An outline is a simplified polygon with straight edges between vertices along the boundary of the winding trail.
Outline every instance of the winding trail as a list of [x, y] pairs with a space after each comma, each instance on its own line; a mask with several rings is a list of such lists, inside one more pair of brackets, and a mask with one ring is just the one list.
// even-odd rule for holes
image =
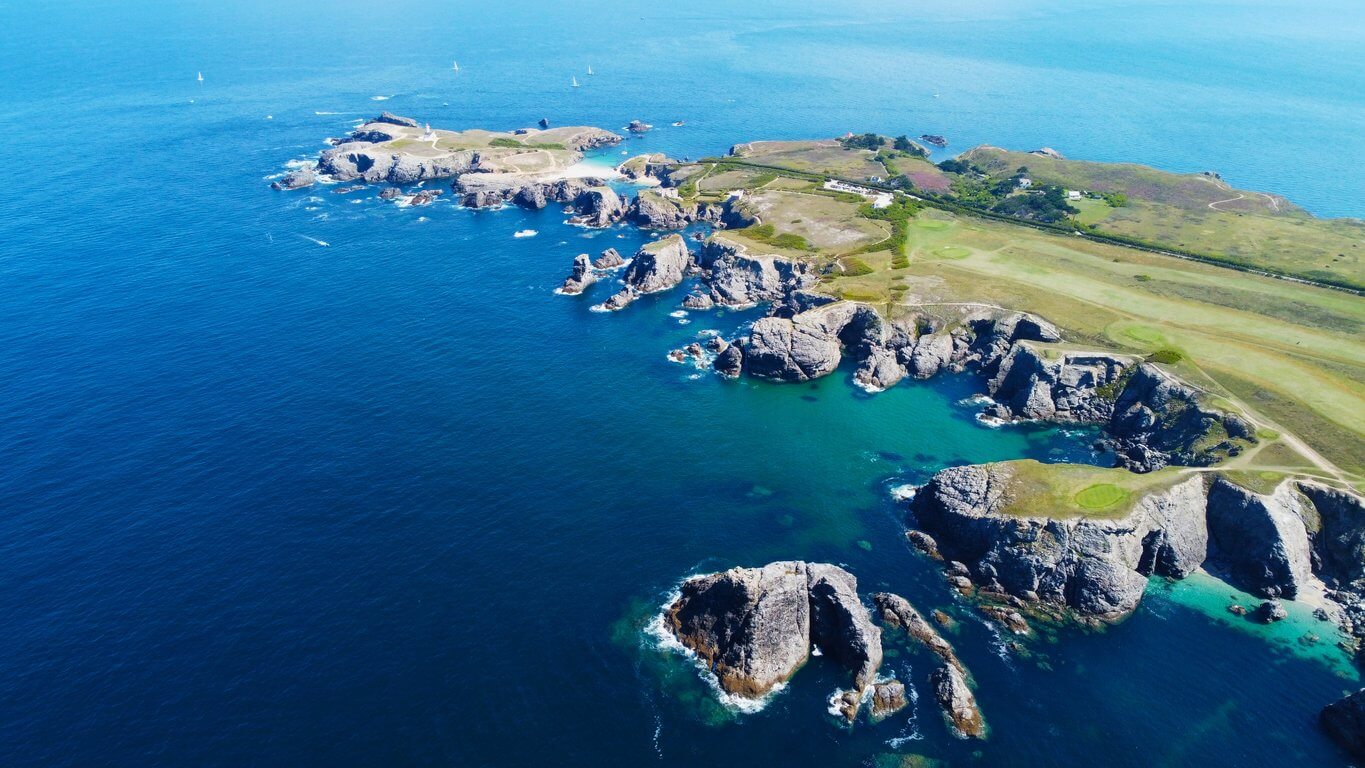
[[1223, 203], [1227, 203], [1245, 199], [1245, 195], [1239, 193], [1236, 197], [1209, 203], [1208, 206], [1210, 209], [1219, 210], [1216, 206]]

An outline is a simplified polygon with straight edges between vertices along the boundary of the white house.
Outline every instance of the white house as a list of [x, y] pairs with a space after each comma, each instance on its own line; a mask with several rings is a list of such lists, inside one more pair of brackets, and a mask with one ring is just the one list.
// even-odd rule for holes
[[1031, 188], [1033, 181], [1027, 177], [1019, 179], [1017, 184], [1018, 188], [1022, 190]]
[[1082, 192], [1077, 190], [1066, 190], [1066, 197], [1068, 201], [1074, 201], [1082, 199]]

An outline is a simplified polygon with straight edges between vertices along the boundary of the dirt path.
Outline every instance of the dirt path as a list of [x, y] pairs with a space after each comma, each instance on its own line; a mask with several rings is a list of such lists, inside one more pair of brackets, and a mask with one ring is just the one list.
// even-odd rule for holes
[[1240, 200], [1245, 199], [1245, 195], [1239, 193], [1236, 197], [1209, 203], [1208, 208], [1216, 210], [1221, 210], [1216, 208], [1217, 205], [1224, 203], [1234, 202]]

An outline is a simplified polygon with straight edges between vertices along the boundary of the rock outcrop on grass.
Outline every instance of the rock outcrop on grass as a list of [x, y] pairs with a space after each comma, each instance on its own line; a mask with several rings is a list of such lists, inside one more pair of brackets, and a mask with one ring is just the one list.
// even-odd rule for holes
[[[851, 673], [850, 701], [859, 702], [873, 682], [882, 660], [881, 633], [858, 598], [856, 578], [838, 566], [784, 560], [756, 568], [738, 568], [688, 579], [681, 585], [679, 598], [665, 610], [665, 626], [682, 644], [697, 654], [726, 693], [759, 699], [787, 680], [808, 660], [813, 646]], [[845, 715], [852, 721], [858, 708], [855, 702]]]

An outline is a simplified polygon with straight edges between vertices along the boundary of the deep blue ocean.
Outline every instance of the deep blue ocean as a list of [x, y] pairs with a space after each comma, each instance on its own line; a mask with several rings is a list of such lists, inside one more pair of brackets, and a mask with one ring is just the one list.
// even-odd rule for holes
[[[889, 766], [914, 753], [959, 766], [1328, 766], [1347, 761], [1316, 728], [1317, 709], [1360, 683], [1358, 674], [1306, 609], [1268, 630], [1226, 614], [1232, 591], [1214, 582], [1156, 583], [1136, 616], [1103, 634], [1067, 630], [1014, 654], [946, 590], [936, 569], [908, 550], [890, 490], [950, 464], [1002, 459], [1093, 460], [1088, 435], [1048, 429], [983, 429], [961, 402], [977, 385], [952, 377], [865, 396], [845, 371], [810, 385], [728, 383], [667, 361], [665, 353], [710, 329], [729, 333], [756, 313], [672, 315], [682, 292], [647, 299], [614, 316], [588, 311], [612, 286], [575, 298], [552, 295], [577, 252], [632, 251], [649, 236], [626, 227], [596, 233], [563, 225], [558, 210], [465, 212], [449, 202], [405, 210], [363, 193], [271, 192], [267, 180], [382, 108], [448, 128], [650, 122], [663, 127], [622, 148], [698, 157], [750, 139], [821, 137], [851, 131], [947, 135], [945, 157], [981, 142], [1221, 174], [1236, 186], [1281, 193], [1320, 215], [1365, 214], [1365, 14], [1359, 2], [1215, 2], [634, 3], [308, 2], [4, 2], [0, 6], [0, 103], [7, 117], [12, 181], [0, 215], [0, 766], [752, 765]], [[839, 676], [814, 662], [758, 715], [724, 711], [687, 663], [654, 647], [642, 627], [685, 574], [789, 557], [845, 563], [867, 591], [886, 588], [961, 619], [951, 639], [974, 674], [992, 737], [981, 744], [951, 739], [926, 689], [927, 659], [900, 649], [887, 666], [920, 691], [916, 706], [879, 725], [838, 726], [824, 711]]]

